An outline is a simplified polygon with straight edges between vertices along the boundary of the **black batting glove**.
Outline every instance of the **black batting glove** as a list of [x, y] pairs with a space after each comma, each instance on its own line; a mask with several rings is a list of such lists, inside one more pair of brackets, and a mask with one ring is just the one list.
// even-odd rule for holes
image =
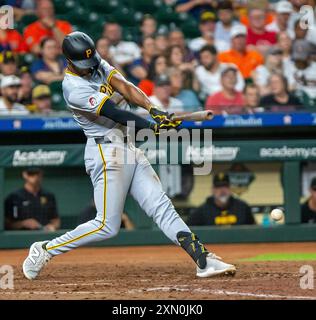
[[171, 121], [170, 118], [172, 115], [167, 112], [159, 110], [159, 109], [153, 106], [152, 106], [149, 111], [150, 114], [153, 119], [159, 124], [165, 122]]

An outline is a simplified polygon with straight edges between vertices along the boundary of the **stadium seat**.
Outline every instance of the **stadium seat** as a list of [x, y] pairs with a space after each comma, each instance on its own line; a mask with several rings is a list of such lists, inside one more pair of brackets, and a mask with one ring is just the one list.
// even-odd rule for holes
[[82, 25], [82, 24], [86, 26], [87, 22], [87, 18], [89, 14], [87, 12], [84, 7], [80, 6], [78, 6], [68, 15], [68, 19], [67, 20], [72, 24], [78, 25]]
[[123, 7], [118, 9], [112, 13], [112, 18], [117, 22], [123, 26], [126, 27], [132, 26], [136, 26], [137, 22], [134, 17], [135, 13], [134, 10], [127, 7]]
[[56, 81], [57, 82], [53, 82], [49, 85], [52, 95], [53, 110], [58, 111], [65, 111], [66, 109], [65, 100], [64, 102], [62, 91], [62, 82]]
[[140, 1], [134, 0], [133, 3], [133, 7], [135, 10], [143, 12], [144, 14], [148, 13], [152, 14], [155, 13], [161, 4], [162, 2], [159, 0], [152, 0]]
[[173, 8], [168, 6], [162, 5], [159, 9], [154, 16], [157, 19], [158, 23], [167, 24], [172, 23], [176, 25], [177, 24], [182, 21], [181, 20], [179, 14], [174, 11]]
[[35, 58], [36, 57], [32, 54], [20, 54], [19, 57], [19, 66], [29, 66], [34, 62]]
[[101, 0], [90, 0], [85, 2], [87, 3], [85, 4], [88, 10], [91, 10], [96, 11], [102, 14], [109, 14], [111, 13], [122, 6], [122, 5], [121, 1], [117, 0], [111, 0], [107, 1]]
[[183, 32], [186, 38], [192, 39], [200, 36], [200, 33], [198, 25], [193, 19], [190, 19], [180, 24], [180, 28]]
[[56, 0], [54, 1], [55, 11], [57, 15], [62, 14], [63, 14], [71, 13], [72, 9], [73, 11], [78, 4], [78, 1], [72, 0], [65, 0], [67, 1], [61, 0]]
[[22, 17], [20, 21], [16, 23], [15, 28], [16, 29], [21, 33], [23, 33], [25, 27], [30, 24], [34, 22], [38, 19], [36, 15], [26, 15]]

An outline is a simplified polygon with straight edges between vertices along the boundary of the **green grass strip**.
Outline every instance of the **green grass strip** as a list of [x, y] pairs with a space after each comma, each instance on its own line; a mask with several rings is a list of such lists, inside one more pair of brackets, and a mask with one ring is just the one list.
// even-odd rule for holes
[[268, 254], [263, 254], [248, 258], [242, 259], [239, 261], [247, 261], [251, 262], [262, 261], [305, 261], [316, 260], [316, 253], [266, 253]]

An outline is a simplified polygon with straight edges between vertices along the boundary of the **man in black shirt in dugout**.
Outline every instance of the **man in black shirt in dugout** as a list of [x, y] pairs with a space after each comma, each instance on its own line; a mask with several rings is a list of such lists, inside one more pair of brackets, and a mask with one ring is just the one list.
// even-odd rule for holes
[[58, 214], [55, 197], [53, 194], [42, 189], [43, 171], [39, 168], [33, 168], [35, 167], [23, 170], [22, 175], [24, 182], [23, 188], [15, 191], [8, 195], [5, 201], [5, 230], [35, 230], [56, 231], [60, 226], [60, 221]]
[[195, 210], [188, 220], [188, 224], [194, 226], [201, 225], [199, 226], [212, 225], [222, 226], [229, 225], [248, 225], [255, 224], [255, 221], [252, 215], [251, 210], [247, 203], [234, 197], [230, 188], [229, 176], [221, 171], [213, 177], [213, 195], [208, 198], [205, 203]]
[[308, 199], [301, 205], [301, 222], [304, 223], [316, 223], [316, 177], [315, 177], [311, 180], [310, 189], [310, 195]]

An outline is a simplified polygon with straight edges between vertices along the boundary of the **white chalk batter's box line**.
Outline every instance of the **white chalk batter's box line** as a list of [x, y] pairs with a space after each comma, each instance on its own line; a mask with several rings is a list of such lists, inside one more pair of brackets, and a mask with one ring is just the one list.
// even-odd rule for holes
[[[265, 299], [274, 299], [297, 300], [316, 300], [316, 296], [293, 296], [289, 295], [269, 294], [261, 294], [250, 292], [245, 292], [226, 290], [212, 289], [208, 289], [198, 288], [190, 289], [188, 285], [179, 285], [177, 286], [163, 286], [150, 288], [136, 289], [132, 289], [127, 291], [128, 294], [132, 294], [156, 292], [170, 292], [174, 291], [181, 292], [200, 293], [229, 297], [229, 296], [254, 298]], [[22, 291], [21, 292], [11, 291], [0, 292], [0, 298], [2, 294], [3, 295], [12, 295], [16, 296], [21, 295], [30, 295], [34, 296], [39, 295], [43, 296], [54, 295], [52, 296], [61, 295], [92, 295], [90, 296], [108, 294], [108, 291], [58, 291]], [[80, 284], [64, 284], [67, 285], [76, 285], [80, 286]]]

